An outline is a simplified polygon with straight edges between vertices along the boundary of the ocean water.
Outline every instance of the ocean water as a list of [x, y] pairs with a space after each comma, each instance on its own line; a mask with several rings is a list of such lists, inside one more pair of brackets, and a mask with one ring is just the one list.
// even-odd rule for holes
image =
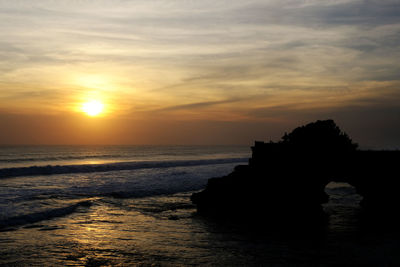
[[250, 148], [242, 146], [74, 146], [33, 146], [29, 147], [0, 147], [0, 265], [11, 266], [188, 266], [196, 265], [219, 266], [322, 265], [356, 264], [375, 265], [392, 265], [400, 262], [397, 251], [399, 247], [399, 234], [395, 231], [380, 231], [360, 229], [358, 216], [360, 197], [350, 185], [341, 183], [330, 183], [326, 189], [332, 200], [324, 207], [330, 215], [330, 223], [325, 228], [299, 234], [287, 229], [253, 229], [236, 224], [232, 221], [217, 221], [199, 216], [190, 201], [190, 194], [204, 188], [208, 178], [229, 174], [237, 164], [246, 164], [250, 154]]

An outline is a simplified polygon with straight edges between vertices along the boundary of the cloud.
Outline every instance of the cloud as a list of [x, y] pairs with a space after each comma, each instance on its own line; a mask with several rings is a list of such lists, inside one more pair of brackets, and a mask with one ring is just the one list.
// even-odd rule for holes
[[[400, 101], [400, 96], [392, 92], [399, 90], [400, 52], [400, 4], [395, 0], [333, 0], [321, 1], [315, 0], [183, 1], [106, 0], [80, 1], [4, 1], [0, 1], [0, 29], [2, 36], [0, 43], [0, 105], [10, 111], [50, 109], [56, 104], [59, 111], [74, 104], [88, 92], [99, 91], [114, 104], [117, 115], [132, 116], [139, 114], [173, 113], [179, 118], [215, 121], [274, 120], [289, 120], [288, 114], [302, 114], [311, 118], [313, 112], [321, 114], [328, 109], [341, 111], [346, 107], [361, 107], [365, 110], [376, 110], [391, 101]], [[108, 82], [87, 82], [91, 76], [102, 77]], [[397, 109], [386, 109], [390, 118]]]
[[226, 99], [228, 100], [212, 101], [198, 102], [194, 103], [179, 105], [171, 106], [167, 107], [157, 110], [158, 112], [173, 111], [180, 110], [184, 110], [199, 109], [217, 105], [230, 103], [234, 103], [242, 100], [240, 99]]

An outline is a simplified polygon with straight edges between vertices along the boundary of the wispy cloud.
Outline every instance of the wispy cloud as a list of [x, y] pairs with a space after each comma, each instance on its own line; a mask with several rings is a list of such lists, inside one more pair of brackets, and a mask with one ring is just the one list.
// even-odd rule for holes
[[[182, 1], [106, 0], [54, 1], [0, 0], [0, 106], [4, 109], [22, 112], [26, 109], [44, 112], [49, 109], [61, 111], [77, 102], [79, 97], [97, 90], [113, 103], [117, 115], [132, 116], [143, 114], [157, 116], [161, 113], [187, 114], [188, 119], [243, 121], [295, 117], [299, 113], [311, 115], [327, 108], [341, 110], [353, 107], [376, 107], [400, 101], [398, 93], [400, 76], [400, 3], [395, 0], [329, 0], [325, 1], [311, 0], [298, 1], [288, 0], [210, 1]], [[102, 83], [91, 77], [102, 77]]]

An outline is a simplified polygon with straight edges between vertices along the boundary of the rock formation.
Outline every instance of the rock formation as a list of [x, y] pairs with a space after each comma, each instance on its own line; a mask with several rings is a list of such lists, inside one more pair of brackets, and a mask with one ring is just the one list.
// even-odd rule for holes
[[325, 186], [332, 181], [347, 182], [356, 187], [358, 193], [364, 197], [362, 204], [370, 208], [383, 206], [388, 207], [400, 202], [397, 198], [398, 183], [398, 179], [391, 174], [395, 169], [395, 162], [399, 162], [400, 154], [396, 151], [391, 152], [383, 151], [360, 151], [346, 133], [342, 132], [333, 120], [317, 121], [295, 129], [290, 134], [285, 134], [280, 142], [256, 142], [252, 149], [252, 156], [249, 160], [249, 164], [236, 166], [233, 172], [226, 176], [218, 178], [211, 178], [203, 191], [193, 194], [191, 199], [200, 214], [246, 219], [256, 217], [279, 223], [305, 223], [326, 221], [326, 217], [321, 204], [328, 202], [328, 197], [324, 190]]

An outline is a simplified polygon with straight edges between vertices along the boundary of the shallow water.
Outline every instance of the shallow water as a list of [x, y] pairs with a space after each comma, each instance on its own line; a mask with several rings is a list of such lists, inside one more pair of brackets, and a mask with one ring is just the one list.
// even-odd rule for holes
[[[238, 226], [231, 222], [220, 222], [199, 217], [189, 200], [191, 192], [172, 195], [122, 199], [109, 197], [89, 199], [93, 205], [78, 207], [77, 211], [68, 215], [18, 227], [11, 231], [2, 232], [0, 240], [1, 255], [1, 263], [7, 265], [41, 266], [46, 265], [76, 265], [81, 266], [118, 265], [122, 266], [137, 265], [159, 265], [164, 266], [187, 265], [245, 266], [286, 265], [324, 265], [355, 264], [392, 265], [400, 262], [400, 258], [397, 253], [400, 239], [398, 233], [381, 229], [377, 231], [362, 231], [356, 227], [357, 205], [333, 201], [325, 207], [331, 215], [330, 224], [323, 231], [293, 234], [293, 232], [264, 228], [262, 232]], [[334, 190], [333, 200], [339, 195], [340, 190]]]
[[[136, 266], [170, 266], [205, 265], [223, 266], [316, 265], [398, 265], [400, 261], [398, 252], [400, 236], [396, 228], [388, 228], [372, 225], [364, 226], [359, 205], [360, 197], [350, 185], [341, 183], [329, 183], [325, 190], [330, 196], [330, 202], [323, 207], [330, 216], [330, 223], [325, 227], [314, 229], [279, 229], [271, 226], [253, 227], [251, 221], [246, 227], [231, 220], [219, 221], [199, 216], [190, 201], [190, 195], [205, 186], [208, 178], [229, 173], [237, 162], [214, 164], [118, 170], [104, 172], [76, 173], [14, 177], [0, 180], [0, 265], [13, 266]], [[199, 158], [208, 159], [203, 153]]]

